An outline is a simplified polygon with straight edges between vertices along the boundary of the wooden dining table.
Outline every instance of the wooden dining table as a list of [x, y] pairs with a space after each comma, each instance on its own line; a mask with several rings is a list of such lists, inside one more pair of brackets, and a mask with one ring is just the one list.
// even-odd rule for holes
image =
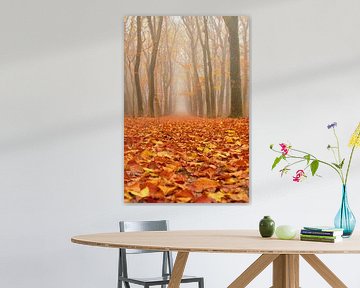
[[240, 288], [245, 287], [269, 265], [273, 264], [272, 288], [299, 288], [299, 256], [305, 259], [324, 279], [332, 287], [340, 288], [347, 287], [315, 254], [355, 254], [360, 253], [360, 236], [356, 235], [337, 243], [308, 242], [297, 239], [287, 240], [282, 240], [275, 238], [261, 238], [257, 230], [193, 230], [187, 231], [130, 232], [101, 233], [75, 236], [70, 240], [74, 243], [102, 247], [149, 250], [166, 251], [178, 251], [168, 288], [179, 288], [181, 280], [189, 254], [193, 252], [224, 253], [261, 254], [258, 258], [230, 284], [227, 288]]

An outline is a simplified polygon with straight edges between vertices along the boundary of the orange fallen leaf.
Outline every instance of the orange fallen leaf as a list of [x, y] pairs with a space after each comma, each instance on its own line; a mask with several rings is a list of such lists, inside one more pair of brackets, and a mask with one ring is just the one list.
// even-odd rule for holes
[[132, 191], [137, 193], [141, 191], [140, 184], [139, 182], [134, 182], [136, 183], [129, 184], [126, 186], [125, 187], [125, 191]]
[[157, 156], [161, 157], [165, 157], [170, 158], [173, 156], [170, 152], [166, 151], [161, 151], [157, 153]]
[[214, 193], [209, 193], [208, 196], [209, 197], [213, 199], [217, 202], [221, 202], [223, 197], [224, 197], [224, 193], [220, 192], [216, 192]]
[[143, 168], [145, 172], [149, 173], [153, 173], [155, 171], [153, 169], [145, 168]]
[[217, 181], [206, 178], [200, 178], [198, 179], [190, 185], [192, 189], [196, 192], [201, 192], [204, 190], [212, 188], [216, 188], [219, 187], [219, 183]]
[[203, 195], [199, 197], [195, 200], [195, 203], [210, 203], [214, 202], [214, 200], [210, 198], [205, 195]]
[[170, 194], [170, 193], [176, 189], [178, 188], [175, 186], [170, 187], [162, 185], [160, 185], [158, 186], [161, 191], [166, 195]]
[[236, 202], [241, 202], [245, 203], [249, 202], [249, 198], [247, 194], [243, 193], [238, 193], [236, 194], [232, 194], [231, 193], [230, 198]]
[[191, 191], [187, 190], [182, 190], [178, 192], [177, 191], [175, 195], [177, 199], [181, 202], [185, 202], [183, 203], [189, 202], [194, 198], [194, 194]]
[[144, 198], [149, 196], [150, 194], [149, 188], [147, 187], [145, 187], [145, 188], [138, 192], [136, 191], [129, 191], [130, 194], [140, 197], [140, 198]]
[[125, 168], [130, 172], [132, 173], [130, 174], [138, 174], [143, 172], [143, 169], [136, 161], [132, 160], [127, 163]]
[[140, 154], [143, 159], [151, 159], [155, 154], [152, 152], [148, 150], [143, 150], [145, 151], [141, 152], [141, 154]]
[[236, 178], [229, 178], [225, 180], [225, 183], [228, 184], [233, 184], [237, 182]]

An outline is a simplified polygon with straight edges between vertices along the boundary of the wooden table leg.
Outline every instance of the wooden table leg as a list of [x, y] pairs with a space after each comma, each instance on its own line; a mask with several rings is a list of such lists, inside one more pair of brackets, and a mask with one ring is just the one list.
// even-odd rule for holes
[[299, 255], [287, 255], [288, 268], [289, 274], [289, 287], [292, 288], [299, 288]]
[[278, 258], [274, 260], [273, 265], [273, 284], [272, 288], [299, 288], [299, 255], [287, 254], [281, 254]]
[[188, 257], [189, 253], [190, 252], [178, 252], [176, 258], [173, 269], [168, 287], [169, 288], [179, 288]]
[[228, 288], [244, 288], [271, 263], [280, 255], [277, 254], [263, 254], [244, 271], [239, 277], [228, 286]]
[[347, 286], [329, 269], [316, 255], [312, 254], [302, 254], [301, 256], [316, 270], [331, 287], [340, 288], [347, 288]]

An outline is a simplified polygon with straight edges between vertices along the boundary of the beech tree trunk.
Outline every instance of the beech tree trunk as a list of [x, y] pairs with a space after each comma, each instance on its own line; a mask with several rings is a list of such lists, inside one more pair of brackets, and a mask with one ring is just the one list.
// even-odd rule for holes
[[240, 54], [239, 37], [238, 16], [222, 16], [228, 29], [229, 35], [230, 59], [230, 73], [231, 95], [231, 108], [229, 117], [236, 118], [243, 117], [242, 100], [241, 80], [240, 65]]
[[[173, 24], [169, 19], [165, 17], [164, 20], [165, 27], [164, 31], [166, 36], [162, 38], [165, 40], [164, 46], [165, 52], [163, 56], [163, 64], [162, 64], [164, 72], [163, 74], [164, 90], [164, 114], [170, 114], [171, 112], [170, 104], [170, 100], [173, 96], [173, 80], [174, 68], [173, 61], [176, 61], [173, 51], [174, 51], [174, 47], [176, 42], [176, 38], [178, 30], [178, 26]], [[169, 31], [172, 30], [173, 34], [169, 37]]]
[[225, 88], [225, 84], [226, 76], [225, 72], [226, 72], [225, 66], [226, 60], [226, 48], [225, 41], [223, 41], [222, 48], [223, 49], [222, 53], [221, 70], [220, 96], [219, 102], [218, 113], [219, 116], [223, 116], [224, 110], [224, 104]]
[[141, 35], [142, 27], [142, 20], [141, 16], [137, 16], [136, 20], [137, 26], [137, 43], [136, 56], [134, 69], [134, 73], [136, 92], [138, 113], [137, 113], [140, 117], [144, 115], [143, 107], [141, 87], [140, 81], [139, 70], [141, 60], [142, 46], [142, 39]]
[[[132, 73], [129, 73], [129, 75], [131, 86], [131, 98], [134, 100], [136, 96], [136, 92], [134, 88], [135, 86], [135, 81]], [[128, 71], [131, 71], [132, 65], [131, 66], [132, 60], [130, 59], [127, 60]], [[133, 100], [132, 105], [132, 116], [135, 117], [135, 104]]]
[[243, 89], [244, 116], [248, 117], [249, 115], [249, 98], [248, 89], [249, 77], [248, 73], [249, 69], [248, 70], [249, 62], [249, 51], [248, 30], [248, 26], [249, 24], [247, 19], [244, 19], [244, 17], [240, 17], [240, 21], [242, 26], [243, 32], [242, 31], [243, 57], [243, 80], [242, 90]]
[[202, 39], [202, 34], [200, 26], [198, 19], [200, 17], [196, 17], [196, 24], [199, 38], [202, 49], [203, 59], [204, 76], [205, 80], [205, 91], [206, 113], [207, 117], [210, 117], [211, 115], [211, 108], [209, 84], [208, 72], [207, 55], [206, 49], [203, 38]]
[[220, 69], [220, 85], [219, 98], [217, 104], [217, 116], [220, 117], [224, 115], [224, 102], [225, 92], [226, 70], [226, 66], [227, 52], [226, 37], [227, 35], [222, 36], [222, 27], [223, 23], [221, 18], [218, 19], [218, 21], [214, 21], [214, 25], [221, 52]]
[[182, 17], [183, 21], [185, 25], [187, 36], [189, 37], [190, 41], [191, 54], [191, 58], [193, 78], [193, 87], [194, 95], [196, 103], [197, 111], [195, 111], [195, 115], [202, 117], [203, 115], [203, 106], [202, 91], [201, 84], [199, 79], [199, 75], [197, 67], [197, 50], [198, 36], [195, 40], [194, 33], [195, 27], [194, 22], [192, 16], [188, 16], [186, 17]]
[[209, 87], [210, 97], [210, 117], [215, 117], [216, 111], [215, 94], [213, 80], [213, 74], [211, 56], [209, 44], [209, 33], [207, 21], [207, 17], [205, 15], [203, 18], [204, 23], [204, 27], [205, 39], [204, 43], [206, 51], [208, 68], [208, 78], [209, 84], [208, 82]]
[[[132, 73], [132, 71], [128, 71], [128, 69], [127, 65], [124, 65], [125, 69], [124, 82], [124, 114], [127, 115], [131, 115], [132, 107], [132, 102], [133, 98], [131, 97], [130, 88], [130, 84], [128, 79], [129, 77], [129, 73]], [[133, 117], [135, 116], [133, 115], [132, 115]]]
[[160, 39], [161, 33], [162, 28], [163, 16], [159, 16], [158, 19], [159, 18], [157, 25], [156, 24], [156, 20], [157, 16], [153, 16], [154, 22], [153, 24], [152, 20], [151, 16], [147, 16], [150, 31], [152, 40], [152, 46], [153, 44], [150, 63], [149, 68], [149, 97], [148, 101], [149, 109], [149, 116], [151, 117], [155, 117], [155, 111], [154, 107], [155, 101], [155, 69]]
[[224, 105], [225, 89], [226, 69], [225, 71], [226, 57], [226, 51], [227, 47], [226, 43], [226, 39], [222, 38], [220, 33], [218, 33], [220, 42], [221, 50], [221, 58], [220, 71], [221, 76], [220, 81], [220, 95], [218, 112], [218, 116], [223, 116], [224, 112]]

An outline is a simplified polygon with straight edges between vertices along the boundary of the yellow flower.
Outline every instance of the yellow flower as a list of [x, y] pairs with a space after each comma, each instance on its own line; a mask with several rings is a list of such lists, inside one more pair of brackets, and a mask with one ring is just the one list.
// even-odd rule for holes
[[351, 137], [349, 144], [349, 146], [354, 147], [352, 146], [359, 147], [360, 147], [360, 121], [357, 127]]

